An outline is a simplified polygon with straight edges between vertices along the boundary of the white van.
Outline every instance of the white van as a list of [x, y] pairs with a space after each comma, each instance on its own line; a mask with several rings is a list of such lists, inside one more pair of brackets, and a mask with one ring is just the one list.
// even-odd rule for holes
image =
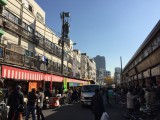
[[81, 105], [91, 105], [91, 101], [94, 94], [95, 94], [95, 90], [98, 89], [100, 89], [100, 86], [95, 84], [89, 84], [91, 85], [86, 85], [82, 86], [81, 93], [81, 101], [80, 99]]

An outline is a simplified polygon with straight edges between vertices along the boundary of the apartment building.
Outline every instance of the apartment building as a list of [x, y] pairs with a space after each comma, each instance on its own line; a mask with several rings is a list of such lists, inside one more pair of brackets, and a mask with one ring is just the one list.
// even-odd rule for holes
[[[62, 52], [62, 47], [60, 43], [60, 37], [55, 34], [50, 28], [46, 26], [45, 21], [45, 11], [33, 0], [0, 0], [0, 44], [0, 49], [1, 71], [1, 78], [4, 83], [5, 87], [11, 86], [14, 84], [19, 84], [23, 85], [24, 92], [28, 92], [33, 87], [37, 88], [41, 86], [46, 87], [52, 89], [53, 84], [58, 87], [62, 85], [64, 79], [71, 83], [76, 83], [76, 85], [80, 85], [88, 83], [85, 81], [80, 79], [80, 77], [73, 78], [73, 56], [72, 52], [68, 52], [68, 50], [73, 51], [73, 41], [69, 40], [66, 41], [64, 47], [64, 58], [63, 67], [64, 75], [61, 74]], [[77, 70], [75, 74], [80, 74]]]
[[84, 79], [90, 81], [90, 83], [95, 83], [96, 77], [96, 65], [93, 59], [90, 59], [89, 56], [88, 57], [86, 53], [81, 53], [81, 71], [82, 79]]

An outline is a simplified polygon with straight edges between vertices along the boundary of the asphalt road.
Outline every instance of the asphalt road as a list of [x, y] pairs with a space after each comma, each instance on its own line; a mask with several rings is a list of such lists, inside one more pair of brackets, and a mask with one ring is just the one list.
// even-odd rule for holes
[[94, 116], [91, 111], [89, 107], [82, 107], [80, 104], [76, 103], [78, 104], [70, 105], [63, 106], [61, 107], [56, 109], [52, 109], [48, 110], [51, 112], [50, 113], [54, 113], [52, 114], [48, 114], [49, 112], [47, 112], [45, 109], [43, 112], [45, 115], [46, 120], [94, 120]]
[[[83, 107], [78, 103], [75, 104], [67, 105], [59, 107], [60, 108], [49, 109], [43, 110], [43, 114], [44, 114], [46, 120], [94, 120], [94, 115], [92, 113], [90, 108], [88, 107]], [[110, 120], [123, 120], [122, 114], [127, 112], [125, 107], [121, 107], [119, 104], [111, 103], [111, 105], [109, 106], [107, 106], [107, 112], [110, 117]], [[32, 120], [31, 117], [30, 120]]]

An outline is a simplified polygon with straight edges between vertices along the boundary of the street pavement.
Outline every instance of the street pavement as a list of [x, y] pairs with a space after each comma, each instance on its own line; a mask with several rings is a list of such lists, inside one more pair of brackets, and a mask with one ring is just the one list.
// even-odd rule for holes
[[[46, 120], [94, 120], [94, 115], [92, 113], [90, 108], [88, 107], [83, 107], [78, 103], [75, 104], [65, 105], [58, 108], [50, 109], [43, 110], [43, 114], [44, 114]], [[126, 109], [125, 107], [121, 107], [121, 105], [113, 103], [110, 104], [112, 105], [107, 106], [107, 112], [110, 118], [110, 120], [123, 120], [122, 114], [126, 113]], [[32, 120], [31, 117], [30, 120]]]

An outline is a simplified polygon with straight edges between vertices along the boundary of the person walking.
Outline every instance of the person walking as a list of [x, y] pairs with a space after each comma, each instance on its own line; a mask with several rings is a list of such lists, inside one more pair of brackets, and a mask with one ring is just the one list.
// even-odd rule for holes
[[104, 111], [105, 113], [104, 105], [103, 104], [103, 100], [101, 96], [99, 91], [101, 90], [97, 89], [95, 90], [95, 94], [92, 98], [92, 110], [95, 116], [95, 120], [100, 120], [103, 113]]
[[[21, 91], [21, 86], [18, 85], [14, 91], [9, 95], [8, 101], [7, 105], [8, 104], [9, 107], [10, 105], [10, 109], [8, 115], [8, 120], [22, 120], [22, 113], [21, 112], [23, 112], [22, 109], [24, 105], [23, 99], [24, 101], [24, 96], [22, 92]], [[21, 113], [21, 117], [20, 118], [20, 113]]]
[[108, 93], [107, 95], [106, 88], [104, 87], [100, 90], [100, 94], [102, 98], [103, 102], [103, 105], [106, 112], [107, 110], [108, 98], [107, 100], [108, 96]]
[[38, 98], [38, 94], [36, 94], [36, 89], [34, 88], [33, 87], [31, 91], [28, 95], [28, 100], [27, 105], [26, 116], [25, 120], [28, 120], [29, 119], [30, 111], [32, 115], [32, 120], [36, 120], [36, 106]]
[[134, 111], [134, 98], [135, 100], [136, 96], [134, 96], [133, 92], [133, 88], [131, 86], [128, 90], [127, 97], [127, 108], [129, 112], [129, 113], [133, 113]]
[[40, 115], [42, 119], [43, 120], [45, 120], [44, 116], [42, 112], [43, 104], [44, 99], [44, 95], [43, 88], [40, 87], [39, 90], [38, 96], [39, 94], [38, 107], [37, 105], [38, 109], [38, 112], [37, 110], [38, 115], [38, 117], [37, 115], [38, 120], [40, 120]]

